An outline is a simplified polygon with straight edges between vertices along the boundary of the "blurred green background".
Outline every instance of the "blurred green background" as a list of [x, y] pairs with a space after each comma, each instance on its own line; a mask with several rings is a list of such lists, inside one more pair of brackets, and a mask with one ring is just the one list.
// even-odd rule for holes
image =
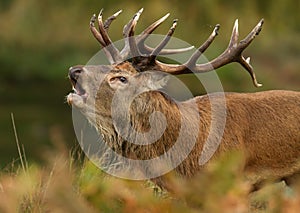
[[[172, 19], [179, 18], [179, 23], [174, 36], [197, 46], [206, 39], [215, 24], [221, 24], [221, 31], [219, 36], [207, 52], [206, 57], [212, 58], [218, 55], [226, 48], [234, 20], [239, 17], [241, 38], [252, 29], [261, 18], [265, 18], [265, 24], [262, 32], [244, 54], [250, 55], [259, 81], [265, 85], [259, 89], [253, 86], [249, 76], [238, 64], [232, 64], [218, 70], [225, 91], [237, 91], [250, 92], [271, 89], [285, 89], [300, 90], [300, 77], [299, 62], [300, 50], [300, 0], [251, 0], [246, 1], [238, 0], [187, 0], [183, 1], [175, 0], [158, 0], [132, 1], [116, 0], [112, 1], [104, 0], [91, 0], [87, 1], [77, 0], [0, 0], [0, 133], [0, 168], [6, 167], [14, 161], [19, 162], [10, 113], [14, 114], [19, 140], [24, 145], [28, 160], [35, 160], [42, 161], [47, 150], [64, 145], [71, 147], [77, 143], [72, 124], [71, 109], [65, 102], [65, 96], [72, 90], [67, 78], [68, 67], [77, 64], [85, 64], [99, 49], [99, 45], [89, 31], [89, 19], [93, 13], [97, 13], [101, 8], [105, 8], [104, 16], [107, 17], [122, 8], [124, 13], [111, 25], [110, 34], [113, 41], [121, 39], [123, 26], [141, 6], [145, 9], [135, 32], [140, 32], [148, 25], [170, 11], [171, 17], [155, 33], [164, 34], [170, 26]], [[192, 88], [199, 86], [193, 84], [193, 79], [189, 79]]]

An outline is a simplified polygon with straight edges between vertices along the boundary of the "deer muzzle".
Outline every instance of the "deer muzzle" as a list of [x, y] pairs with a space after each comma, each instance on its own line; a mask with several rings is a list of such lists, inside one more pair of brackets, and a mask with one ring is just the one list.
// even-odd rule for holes
[[76, 67], [71, 67], [69, 70], [69, 78], [72, 85], [73, 89], [74, 92], [69, 94], [67, 97], [67, 101], [70, 105], [74, 105], [78, 107], [82, 106], [82, 104], [86, 102], [87, 96], [86, 90], [82, 87], [82, 79], [80, 78], [83, 72], [84, 72], [83, 67], [84, 66], [74, 66]]

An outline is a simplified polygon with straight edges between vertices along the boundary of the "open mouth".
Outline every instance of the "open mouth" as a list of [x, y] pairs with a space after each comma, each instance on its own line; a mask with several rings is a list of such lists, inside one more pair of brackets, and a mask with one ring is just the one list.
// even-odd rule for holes
[[82, 96], [86, 94], [86, 92], [83, 88], [80, 83], [76, 82], [73, 84], [73, 89], [76, 94]]
[[70, 80], [73, 87], [73, 90], [75, 94], [82, 97], [85, 102], [87, 98], [87, 93], [86, 91], [78, 81], [78, 79], [73, 76], [70, 76]]

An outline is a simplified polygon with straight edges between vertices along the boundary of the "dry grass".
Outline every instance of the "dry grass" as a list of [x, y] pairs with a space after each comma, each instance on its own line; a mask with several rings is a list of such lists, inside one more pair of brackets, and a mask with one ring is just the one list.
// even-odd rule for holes
[[233, 154], [222, 159], [218, 162], [212, 164], [202, 173], [190, 180], [183, 180], [170, 175], [170, 181], [173, 185], [175, 193], [171, 194], [160, 190], [150, 182], [140, 182], [124, 180], [108, 176], [103, 173], [88, 160], [81, 162], [74, 162], [73, 155], [57, 154], [52, 157], [47, 167], [42, 167], [32, 164], [24, 171], [21, 167], [13, 173], [3, 173], [0, 177], [0, 212], [126, 212], [222, 212], [300, 212], [300, 188], [290, 189], [282, 184], [276, 184], [270, 185], [255, 193], [248, 195], [249, 186], [240, 173], [240, 167], [237, 163], [239, 156]]
[[[226, 212], [230, 213], [257, 212], [277, 212], [292, 213], [300, 212], [300, 184], [293, 189], [286, 187], [284, 183], [272, 184], [268, 185], [259, 191], [249, 195], [250, 186], [241, 173], [241, 156], [237, 153], [231, 153], [215, 162], [209, 164], [207, 168], [192, 179], [184, 180], [171, 174], [168, 177], [174, 192], [171, 194], [162, 190], [149, 181], [130, 181], [108, 176], [87, 159], [83, 158], [81, 150], [70, 153], [60, 142], [57, 147], [61, 151], [44, 153], [48, 159], [48, 163], [45, 167], [34, 163], [28, 164], [25, 157], [25, 152], [18, 139], [15, 123], [12, 114], [12, 121], [21, 164], [8, 172], [0, 171], [0, 212], [79, 212], [122, 212], [126, 213], [155, 212], [170, 212], [174, 213], [191, 212]], [[55, 131], [52, 138], [57, 142], [61, 140], [61, 135]]]

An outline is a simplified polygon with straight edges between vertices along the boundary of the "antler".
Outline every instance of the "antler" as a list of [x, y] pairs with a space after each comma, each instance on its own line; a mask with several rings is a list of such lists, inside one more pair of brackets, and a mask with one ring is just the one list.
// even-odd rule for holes
[[96, 15], [94, 14], [91, 19], [90, 22], [90, 29], [95, 38], [97, 39], [104, 49], [104, 51], [110, 63], [113, 63], [117, 61], [121, 60], [121, 56], [118, 49], [117, 49], [111, 41], [108, 35], [107, 31], [111, 23], [122, 11], [122, 10], [119, 11], [114, 14], [106, 20], [104, 24], [103, 25], [102, 16], [103, 10], [102, 8], [98, 16], [98, 20], [99, 32], [95, 27]]
[[138, 67], [140, 71], [142, 71], [150, 68], [156, 70], [169, 73], [175, 75], [190, 73], [201, 73], [210, 71], [233, 62], [237, 62], [243, 66], [247, 70], [251, 77], [254, 85], [257, 87], [263, 86], [258, 83], [252, 67], [250, 64], [250, 58], [245, 59], [242, 53], [250, 44], [261, 31], [264, 20], [262, 19], [244, 39], [239, 42], [238, 39], [239, 35], [238, 28], [238, 20], [235, 21], [230, 41], [226, 50], [220, 55], [211, 61], [203, 64], [198, 64], [196, 63], [199, 58], [211, 44], [217, 35], [220, 25], [216, 25], [213, 31], [209, 37], [194, 53], [187, 62], [181, 65], [171, 64], [166, 64], [156, 60], [158, 55], [169, 54], [174, 54], [188, 51], [194, 48], [193, 46], [179, 49], [163, 49], [170, 39], [173, 34], [177, 24], [177, 20], [174, 20], [172, 26], [163, 40], [156, 48], [149, 47], [144, 43], [151, 33], [167, 19], [169, 15], [169, 13], [164, 16], [149, 26], [138, 36], [134, 36], [135, 27], [143, 11], [143, 7], [135, 14], [128, 24], [124, 26], [123, 33], [125, 40], [125, 45], [121, 52], [114, 46], [109, 37], [107, 32], [111, 23], [121, 12], [121, 10], [108, 18], [103, 25], [102, 16], [103, 9], [99, 12], [98, 20], [99, 32], [95, 27], [96, 15], [93, 15], [90, 22], [90, 28], [94, 36], [104, 48], [104, 50], [111, 64], [120, 62], [127, 59], [130, 53], [132, 57], [132, 63]]
[[[149, 54], [153, 52], [154, 48], [149, 47], [144, 43], [145, 41], [156, 28], [158, 27], [169, 17], [170, 13], [167, 14], [152, 24], [143, 31], [137, 38], [137, 43], [141, 52], [144, 54]], [[161, 55], [176, 54], [188, 51], [193, 49], [194, 47], [195, 46], [190, 46], [190, 47], [175, 49], [162, 49], [159, 54]]]
[[232, 62], [237, 62], [243, 66], [247, 70], [251, 76], [253, 83], [257, 88], [263, 85], [258, 83], [255, 74], [251, 65], [250, 64], [250, 58], [245, 59], [242, 54], [243, 52], [250, 44], [259, 33], [261, 31], [264, 20], [262, 19], [246, 37], [246, 38], [238, 42], [238, 35], [239, 37], [238, 28], [238, 20], [236, 20], [234, 25], [233, 30], [229, 44], [226, 50], [219, 56], [213, 60], [207, 63], [201, 64], [196, 64], [197, 59], [200, 57], [212, 42], [218, 33], [219, 25], [217, 25], [208, 39], [192, 56], [185, 64], [181, 65], [165, 64], [156, 60], [155, 59], [156, 70], [176, 75], [180, 74], [191, 73], [198, 73], [207, 72], [218, 68]]
[[[97, 18], [95, 14], [91, 17], [90, 26], [91, 31], [94, 36], [103, 47], [108, 59], [111, 64], [121, 62], [122, 60], [126, 60], [129, 54], [135, 56], [144, 55], [149, 55], [153, 52], [155, 48], [151, 48], [144, 43], [151, 33], [164, 21], [169, 17], [169, 13], [152, 24], [148, 27], [139, 35], [134, 38], [134, 29], [139, 17], [143, 11], [143, 7], [135, 14], [128, 24], [124, 26], [123, 35], [125, 39], [125, 47], [120, 51], [114, 46], [109, 37], [107, 32], [112, 21], [116, 19], [118, 15], [123, 11], [121, 10], [117, 12], [111, 16], [103, 23], [102, 19], [103, 9], [99, 12], [98, 21], [99, 31], [96, 29], [95, 24]], [[190, 50], [194, 48], [194, 46], [189, 47], [176, 49], [163, 49], [158, 53], [161, 55], [182, 53]]]

